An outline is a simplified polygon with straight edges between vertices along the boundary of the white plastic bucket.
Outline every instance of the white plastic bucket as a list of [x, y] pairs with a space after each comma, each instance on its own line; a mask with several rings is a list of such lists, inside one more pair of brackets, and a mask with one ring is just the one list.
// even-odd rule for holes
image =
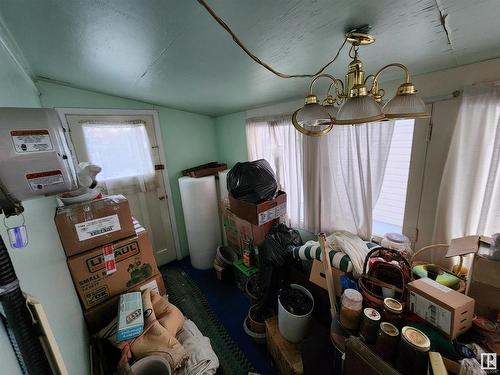
[[289, 312], [282, 305], [279, 296], [278, 299], [279, 304], [278, 317], [278, 325], [280, 333], [289, 341], [293, 343], [298, 343], [305, 337], [309, 328], [312, 312], [314, 309], [314, 299], [311, 293], [305, 288], [296, 284], [291, 284], [290, 287], [301, 291], [311, 299], [312, 303], [312, 308], [306, 315], [296, 315]]
[[65, 206], [90, 201], [96, 199], [101, 193], [99, 189], [93, 189], [88, 188], [77, 191], [75, 196], [71, 194], [76, 192], [70, 192], [70, 193], [66, 195], [58, 195], [59, 198]]
[[131, 367], [133, 375], [171, 375], [171, 370], [169, 364], [167, 360], [159, 356], [155, 355], [151, 355], [143, 358], [134, 363]]

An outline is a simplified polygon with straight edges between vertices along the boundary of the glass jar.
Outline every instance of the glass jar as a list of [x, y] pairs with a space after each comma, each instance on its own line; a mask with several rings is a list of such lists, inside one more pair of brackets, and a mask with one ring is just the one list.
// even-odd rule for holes
[[406, 326], [402, 328], [401, 337], [399, 344], [398, 358], [397, 363], [397, 369], [404, 375], [423, 375], [427, 374], [429, 358], [428, 353], [430, 349], [430, 340], [422, 331], [412, 327]]
[[340, 320], [342, 326], [348, 330], [353, 332], [357, 331], [359, 324], [359, 319], [361, 315], [362, 309], [362, 304], [363, 298], [361, 294], [357, 291], [353, 289], [346, 289], [343, 294], [341, 299]]
[[381, 318], [380, 313], [376, 310], [372, 308], [365, 308], [363, 311], [362, 321], [361, 322], [360, 333], [366, 343], [373, 344], [376, 340], [380, 322]]
[[398, 343], [399, 330], [392, 324], [388, 322], [382, 322], [380, 324], [376, 341], [376, 351], [386, 362], [393, 363], [395, 358], [397, 349]]
[[401, 328], [402, 324], [403, 307], [400, 302], [392, 298], [385, 298], [383, 301], [382, 317], [384, 321], [391, 323], [397, 327], [397, 328]]

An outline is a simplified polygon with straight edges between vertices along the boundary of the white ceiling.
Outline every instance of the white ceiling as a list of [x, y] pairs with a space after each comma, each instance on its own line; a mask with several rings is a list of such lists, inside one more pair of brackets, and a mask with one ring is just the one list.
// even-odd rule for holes
[[[195, 0], [1, 0], [0, 13], [7, 28], [27, 60], [34, 75], [60, 81], [73, 86], [211, 115], [220, 115], [305, 95], [309, 79], [283, 79], [276, 77], [249, 59]], [[352, 26], [369, 24], [377, 43], [359, 50], [367, 71], [371, 72], [390, 62], [403, 62], [415, 74], [444, 69], [500, 56], [500, 0], [349, 0], [317, 0], [313, 1], [295, 0], [206, 0], [233, 29], [253, 52], [279, 70], [288, 73], [312, 73], [332, 58], [343, 40], [344, 29]], [[328, 72], [343, 77], [348, 60], [346, 47], [340, 58]], [[396, 78], [399, 72], [389, 70], [385, 79]]]

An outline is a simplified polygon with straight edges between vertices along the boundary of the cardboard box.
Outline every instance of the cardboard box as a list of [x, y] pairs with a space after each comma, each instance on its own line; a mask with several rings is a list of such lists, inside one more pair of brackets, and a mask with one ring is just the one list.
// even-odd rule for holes
[[[84, 317], [90, 333], [95, 333], [107, 325], [113, 319], [117, 317], [119, 297], [119, 295], [117, 295], [84, 312]], [[165, 295], [166, 292], [163, 280], [161, 274], [158, 274], [148, 279], [127, 290], [126, 292], [141, 291], [147, 288], [150, 288], [156, 291], [161, 295]]]
[[266, 235], [274, 224], [279, 222], [279, 220], [275, 219], [261, 226], [257, 226], [236, 216], [231, 210], [226, 208], [223, 214], [224, 229], [225, 231], [228, 246], [234, 249], [241, 258], [243, 249], [245, 248], [247, 239], [251, 240], [254, 245], [260, 245], [264, 240]]
[[[67, 262], [75, 287], [80, 297], [81, 302], [86, 310], [114, 296], [124, 292], [138, 283], [159, 273], [150, 240], [146, 231], [142, 227], [135, 235], [69, 258]], [[116, 271], [107, 275], [103, 251], [108, 246], [112, 246], [115, 259]]]
[[68, 206], [58, 207], [55, 216], [55, 222], [65, 253], [69, 257], [111, 242], [135, 235], [134, 227], [128, 202], [123, 195], [115, 195], [100, 199], [79, 204]]
[[293, 375], [303, 375], [303, 366], [300, 348], [300, 344], [294, 344], [285, 339], [280, 333], [278, 327], [278, 322], [277, 317], [274, 317], [265, 321], [266, 329], [266, 339], [268, 351], [274, 360], [280, 374]]
[[471, 279], [467, 294], [476, 301], [475, 310], [476, 314], [494, 321], [497, 319], [497, 315], [500, 311], [500, 261], [491, 260], [477, 255], [475, 255], [473, 263]]
[[236, 216], [253, 224], [259, 226], [263, 225], [286, 214], [286, 192], [280, 191], [275, 199], [266, 201], [256, 204], [236, 199], [230, 195], [229, 196], [230, 209]]
[[474, 299], [442, 285], [429, 278], [423, 278], [408, 283], [409, 295], [409, 310], [422, 318], [450, 339], [454, 339], [468, 330], [471, 326], [474, 313]]
[[[313, 260], [313, 262], [310, 274], [309, 281], [314, 284], [326, 290], [327, 288], [326, 276], [324, 271], [324, 267], [323, 263], [317, 260]], [[335, 293], [339, 298], [342, 293], [342, 288], [341, 284], [340, 277], [345, 275], [345, 272], [339, 270], [333, 267], [331, 267], [332, 274], [334, 283]]]

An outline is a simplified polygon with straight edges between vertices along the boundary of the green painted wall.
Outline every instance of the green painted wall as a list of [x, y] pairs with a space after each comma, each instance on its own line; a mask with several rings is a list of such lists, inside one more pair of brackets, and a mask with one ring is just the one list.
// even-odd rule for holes
[[232, 167], [236, 162], [248, 160], [247, 151], [245, 127], [246, 121], [246, 112], [238, 112], [215, 118], [215, 129], [217, 140], [218, 157], [219, 161], [227, 163], [229, 167]]
[[[26, 225], [28, 230], [29, 244], [25, 249], [9, 250], [22, 290], [32, 295], [42, 303], [54, 334], [58, 343], [69, 373], [77, 375], [89, 374], [87, 333], [79, 303], [66, 263], [64, 253], [53, 222], [55, 198], [41, 198], [24, 202]], [[0, 106], [33, 107], [41, 107], [36, 86], [17, 66], [3, 48], [0, 48]], [[0, 361], [2, 374], [22, 374], [16, 359], [3, 326], [0, 323]], [[8, 239], [5, 229], [0, 224], [0, 233], [3, 239]], [[11, 225], [19, 222], [19, 218], [11, 218], [6, 222]], [[4, 215], [0, 215], [1, 222]]]
[[177, 110], [109, 95], [73, 88], [44, 81], [39, 81], [37, 85], [41, 93], [41, 103], [43, 107], [103, 108], [128, 109], [153, 109], [158, 111], [160, 120], [161, 135], [165, 151], [165, 156], [172, 193], [177, 226], [181, 248], [183, 256], [188, 255], [188, 247], [178, 182], [182, 170], [218, 159], [216, 134], [214, 119], [210, 117]]

